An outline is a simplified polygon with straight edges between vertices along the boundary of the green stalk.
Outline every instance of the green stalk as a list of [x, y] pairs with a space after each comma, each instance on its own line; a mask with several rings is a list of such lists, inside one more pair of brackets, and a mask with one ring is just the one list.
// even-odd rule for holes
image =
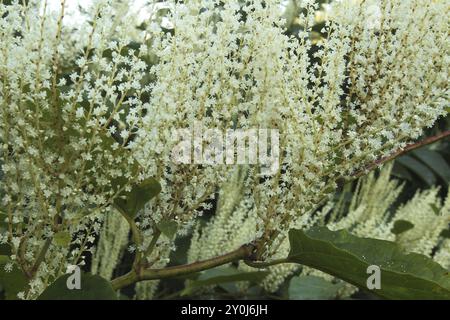
[[168, 278], [186, 275], [209, 269], [232, 262], [247, 259], [251, 256], [254, 250], [254, 245], [250, 244], [242, 246], [238, 249], [227, 254], [210, 259], [184, 265], [164, 268], [162, 269], [153, 269], [143, 270], [140, 275], [134, 270], [130, 271], [130, 272], [111, 281], [111, 284], [114, 290], [118, 290], [139, 281], [148, 280], [152, 280]]

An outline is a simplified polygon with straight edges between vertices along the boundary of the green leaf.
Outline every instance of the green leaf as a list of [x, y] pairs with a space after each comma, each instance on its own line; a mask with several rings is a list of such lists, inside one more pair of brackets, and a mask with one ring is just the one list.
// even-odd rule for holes
[[175, 250], [171, 252], [170, 257], [170, 263], [173, 265], [178, 265], [187, 264], [188, 262], [188, 256], [187, 258], [188, 253], [191, 243], [191, 238], [188, 234], [188, 236], [180, 236], [175, 239]]
[[436, 205], [432, 203], [431, 205], [430, 203], [430, 206], [434, 213], [438, 216], [440, 216], [440, 210]]
[[398, 220], [394, 222], [394, 225], [391, 231], [393, 234], [398, 235], [407, 231], [413, 228], [414, 228], [414, 224], [411, 223], [411, 222], [404, 220]]
[[[17, 294], [20, 292], [25, 291], [28, 283], [27, 279], [25, 275], [21, 269], [13, 262], [12, 262], [8, 256], [3, 256], [3, 254], [0, 258], [0, 286], [5, 290], [6, 299], [11, 300], [18, 299]], [[5, 271], [5, 266], [10, 263], [12, 263], [12, 271]]]
[[400, 164], [396, 161], [392, 170], [392, 176], [402, 179], [410, 181], [413, 181], [414, 179], [409, 170], [405, 167]]
[[414, 156], [425, 164], [433, 171], [444, 181], [448, 184], [450, 181], [450, 166], [444, 158], [439, 152], [423, 148], [413, 151]]
[[442, 231], [440, 235], [442, 237], [448, 239], [450, 239], [450, 230], [448, 229], [446, 229]]
[[140, 210], [144, 208], [145, 204], [160, 193], [161, 189], [161, 186], [158, 181], [152, 178], [149, 178], [137, 185], [133, 186], [131, 192], [122, 192], [115, 201], [115, 204], [122, 213], [123, 214], [131, 218], [134, 218]]
[[166, 236], [171, 239], [174, 237], [177, 231], [178, 227], [178, 223], [172, 220], [163, 220], [157, 224], [157, 228]]
[[117, 295], [112, 288], [110, 282], [103, 278], [97, 275], [93, 275], [86, 273], [81, 273], [81, 289], [68, 289], [67, 282], [68, 278], [73, 274], [67, 274], [60, 277], [48, 287], [44, 291], [38, 298], [38, 300], [118, 300]]
[[396, 161], [413, 172], [414, 173], [429, 186], [435, 185], [436, 181], [436, 177], [435, 175], [429, 167], [425, 165], [421, 162], [410, 156], [406, 155], [405, 156], [399, 157]]
[[247, 272], [243, 272], [231, 267], [221, 267], [207, 270], [201, 273], [196, 280], [190, 281], [182, 293], [183, 296], [191, 294], [195, 291], [203, 287], [208, 286], [221, 285], [221, 286], [232, 283], [243, 281], [247, 281], [253, 283], [258, 283], [264, 279], [268, 274], [268, 272], [263, 271]]
[[331, 231], [324, 227], [316, 227], [307, 231], [297, 230], [290, 230], [289, 235], [291, 249], [288, 261], [308, 266], [320, 270], [350, 283], [364, 290], [368, 290], [366, 285], [368, 277], [367, 268], [372, 265], [379, 266], [381, 273], [381, 288], [370, 291], [381, 297], [391, 299], [450, 299], [450, 276], [448, 271], [428, 257], [413, 253], [407, 254], [403, 253], [399, 246], [392, 242], [381, 240], [357, 237], [344, 230], [338, 231]]
[[289, 299], [294, 300], [325, 300], [334, 299], [338, 296], [339, 290], [345, 285], [341, 282], [335, 284], [322, 278], [314, 276], [300, 276], [292, 278], [290, 282], [288, 291], [289, 295]]
[[0, 244], [0, 256], [10, 256], [12, 253], [11, 248], [9, 244]]
[[72, 238], [69, 232], [64, 231], [60, 231], [54, 235], [54, 241], [58, 246], [67, 247], [70, 245]]

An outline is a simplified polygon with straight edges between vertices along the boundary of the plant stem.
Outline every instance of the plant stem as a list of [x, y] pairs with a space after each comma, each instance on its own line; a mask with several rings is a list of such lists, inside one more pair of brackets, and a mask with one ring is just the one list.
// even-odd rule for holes
[[161, 231], [159, 229], [155, 229], [155, 232], [153, 237], [147, 249], [144, 254], [144, 258], [150, 257], [150, 256], [152, 253], [158, 240], [161, 235]]
[[280, 264], [285, 263], [289, 263], [290, 261], [286, 258], [281, 258], [283, 259], [278, 259], [266, 262], [264, 261], [258, 261], [244, 260], [244, 263], [249, 266], [255, 268], [264, 269], [271, 266]]
[[46, 254], [52, 242], [53, 238], [54, 237], [50, 237], [48, 238], [47, 238], [33, 266], [30, 271], [31, 276], [32, 278], [39, 268], [40, 264], [44, 261]]
[[[366, 174], [370, 171], [375, 169], [381, 165], [387, 162], [394, 160], [399, 157], [407, 153], [419, 148], [433, 143], [440, 140], [450, 137], [450, 129], [433, 136], [429, 137], [414, 143], [409, 144], [403, 148], [398, 150], [394, 152], [390, 155], [385, 157], [380, 158], [374, 161], [369, 163], [362, 169], [356, 171], [347, 177], [339, 177], [335, 179], [336, 183], [341, 186], [349, 182], [357, 179]], [[264, 240], [266, 244], [270, 244], [281, 233], [277, 230], [272, 231], [267, 240], [262, 239], [258, 240], [260, 241]], [[259, 258], [264, 254], [264, 245], [260, 246], [256, 257]], [[320, 200], [322, 201], [327, 200], [327, 195]]]
[[359, 178], [367, 172], [372, 170], [385, 163], [393, 160], [407, 153], [424, 146], [445, 138], [450, 137], [450, 129], [441, 133], [431, 137], [426, 138], [418, 142], [412, 143], [388, 156], [383, 157], [367, 165], [364, 169], [357, 172], [352, 175], [352, 178]]
[[[141, 268], [140, 259], [136, 261], [139, 265], [139, 268], [135, 268], [126, 274], [110, 281], [114, 290], [118, 290], [134, 283], [145, 280], [154, 280], [186, 275], [209, 269], [232, 262], [243, 260], [248, 265], [255, 268], [263, 268], [282, 263], [288, 263], [288, 259], [279, 259], [268, 262], [258, 261], [253, 261], [252, 258], [255, 259], [255, 252], [259, 247], [258, 254], [262, 250], [265, 241], [270, 241], [270, 239], [258, 239], [252, 244], [243, 245], [238, 249], [224, 255], [186, 265], [176, 266], [159, 269], [149, 269]], [[355, 179], [363, 175], [367, 172], [406, 153], [450, 136], [450, 129], [439, 134], [408, 145], [404, 148], [395, 152], [388, 156], [379, 159], [369, 164], [363, 170], [353, 173], [351, 178]], [[129, 222], [135, 237], [135, 242], [141, 243], [141, 235], [132, 221], [124, 215]], [[151, 253], [160, 235], [156, 233], [146, 253]], [[279, 234], [275, 231], [275, 236]]]
[[139, 281], [148, 280], [154, 280], [186, 275], [209, 269], [232, 262], [244, 259], [248, 259], [252, 255], [255, 248], [253, 244], [248, 244], [242, 246], [238, 249], [227, 254], [210, 259], [184, 265], [164, 268], [162, 269], [153, 269], [143, 270], [140, 275], [133, 270], [126, 274], [111, 281], [111, 285], [115, 291]]
[[132, 218], [118, 206], [114, 206], [125, 219], [129, 225], [131, 232], [133, 241], [136, 246], [136, 253], [135, 258], [133, 264], [133, 269], [139, 269], [141, 261], [142, 255], [141, 251], [140, 253], [139, 251], [141, 246], [143, 242], [142, 237], [142, 235], [133, 218]]

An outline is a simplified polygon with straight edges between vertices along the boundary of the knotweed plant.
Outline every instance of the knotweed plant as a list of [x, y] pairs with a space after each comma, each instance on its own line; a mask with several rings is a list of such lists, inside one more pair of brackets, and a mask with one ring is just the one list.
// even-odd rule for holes
[[[296, 221], [294, 228], [309, 229], [317, 225], [325, 225], [332, 230], [346, 229], [359, 236], [392, 241], [396, 242], [407, 252], [417, 252], [433, 258], [446, 268], [450, 267], [448, 247], [450, 240], [442, 237], [442, 232], [448, 229], [450, 221], [450, 194], [447, 194], [445, 201], [441, 201], [436, 187], [418, 192], [405, 204], [392, 211], [393, 205], [398, 199], [404, 187], [397, 180], [391, 179], [392, 165], [388, 164], [381, 171], [377, 178], [373, 172], [358, 181], [355, 191], [348, 202], [347, 198], [351, 192], [349, 183], [337, 199], [331, 200], [312, 216], [306, 215]], [[220, 254], [224, 249], [230, 251], [234, 248], [251, 241], [255, 230], [255, 217], [245, 209], [245, 198], [241, 198], [233, 210], [229, 209], [228, 203], [233, 203], [231, 199], [240, 199], [235, 195], [243, 192], [238, 187], [243, 185], [236, 174], [221, 191], [216, 215], [203, 228], [199, 224], [191, 242], [188, 258], [191, 262], [209, 258]], [[295, 274], [302, 276], [318, 276], [330, 282], [337, 281], [333, 277], [317, 270], [305, 267], [301, 268], [298, 264], [280, 264], [268, 267], [269, 274], [261, 283], [262, 288], [273, 293], [291, 276]], [[279, 247], [273, 258], [279, 259], [288, 256], [290, 248], [288, 239], [285, 239]], [[357, 289], [352, 286], [345, 286], [335, 291], [338, 297], [349, 297]], [[240, 262], [239, 269], [247, 271], [256, 271], [252, 267]], [[249, 289], [244, 285], [240, 288], [244, 292]]]
[[[440, 117], [445, 115], [448, 104], [448, 1], [398, 0], [339, 1], [330, 5], [326, 20], [320, 28], [321, 39], [311, 39], [319, 7], [314, 0], [296, 1], [302, 27], [294, 34], [287, 32], [279, 1], [221, 1], [215, 0], [167, 1], [161, 14], [158, 3], [149, 1], [147, 18], [141, 23], [127, 1], [95, 0], [78, 24], [67, 23], [64, 0], [57, 11], [49, 10], [48, 1], [14, 1], [0, 3], [0, 58], [1, 228], [0, 239], [5, 271], [23, 273], [27, 285], [12, 293], [21, 298], [34, 299], [66, 272], [68, 265], [83, 266], [89, 253], [95, 253], [91, 270], [110, 280], [113, 266], [99, 260], [105, 254], [119, 260], [123, 245], [135, 258], [130, 272], [112, 280], [112, 287], [117, 290], [139, 281], [163, 278], [200, 271], [235, 260], [268, 261], [285, 241], [289, 230], [310, 219], [338, 186], [366, 172], [406, 148]], [[197, 163], [176, 163], [172, 153], [179, 141], [173, 133], [191, 129], [195, 123], [201, 123], [204, 128], [246, 130], [270, 129], [279, 132], [279, 164], [276, 171], [269, 174], [261, 164], [240, 165]], [[223, 219], [222, 224], [235, 226], [236, 237], [224, 247], [218, 239], [223, 233], [211, 233], [200, 257], [191, 250], [192, 260], [210, 258], [197, 264], [165, 269], [176, 235], [189, 234], [204, 212], [213, 210], [216, 195], [225, 194], [226, 202], [219, 195], [218, 208], [232, 218], [238, 209], [246, 220]], [[242, 222], [252, 224], [251, 233], [241, 226]], [[113, 240], [96, 242], [98, 234]], [[132, 244], [128, 245], [127, 232], [132, 233]], [[225, 247], [235, 250], [223, 256]], [[229, 187], [231, 181], [238, 183], [237, 187]], [[117, 237], [105, 236], [114, 231]]]

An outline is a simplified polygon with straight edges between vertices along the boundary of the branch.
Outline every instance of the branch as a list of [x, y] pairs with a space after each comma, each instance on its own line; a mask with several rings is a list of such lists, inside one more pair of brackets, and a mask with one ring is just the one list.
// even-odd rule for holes
[[139, 281], [161, 279], [186, 275], [209, 269], [232, 262], [250, 258], [254, 251], [256, 245], [250, 244], [246, 244], [236, 250], [226, 254], [206, 260], [184, 265], [169, 267], [161, 269], [153, 269], [141, 270], [140, 272], [132, 271], [111, 281], [111, 285], [115, 291]]
[[[390, 155], [379, 159], [366, 165], [363, 169], [356, 171], [348, 177], [340, 177], [335, 180], [338, 186], [341, 187], [345, 184], [349, 182], [357, 179], [366, 174], [370, 171], [375, 169], [379, 166], [385, 163], [393, 160], [400, 156], [419, 148], [424, 146], [446, 138], [450, 136], [450, 129], [441, 133], [431, 137], [426, 138], [420, 141], [409, 144], [402, 149], [398, 150]], [[280, 234], [280, 230], [272, 230], [272, 233], [267, 237], [269, 238], [265, 243], [270, 243]], [[246, 264], [248, 265], [253, 264], [256, 268], [258, 264], [260, 267], [264, 265], [259, 262], [255, 262], [257, 263], [247, 261]], [[328, 195], [326, 195], [317, 203], [328, 200]], [[257, 257], [261, 257], [263, 252], [258, 252]], [[258, 246], [263, 250], [264, 246]]]
[[[261, 244], [261, 238], [253, 243], [241, 246], [239, 249], [223, 255], [209, 259], [189, 264], [158, 269], [146, 269], [141, 264], [139, 269], [134, 269], [126, 274], [112, 280], [111, 284], [114, 290], [118, 290], [132, 284], [140, 281], [161, 279], [186, 275], [209, 269], [232, 262], [243, 260], [248, 265], [257, 268], [265, 268], [272, 265], [288, 262], [285, 258], [268, 262], [254, 261], [255, 257], [254, 255], [255, 251]], [[377, 167], [382, 164], [390, 161], [404, 154], [421, 147], [432, 143], [450, 136], [450, 129], [435, 136], [427, 138], [421, 141], [407, 145], [404, 149], [399, 150], [388, 156], [379, 159], [369, 164], [362, 170], [355, 173], [352, 177], [356, 178]]]
[[33, 278], [35, 274], [38, 270], [40, 265], [44, 260], [48, 250], [49, 249], [53, 239], [53, 237], [48, 237], [50, 238], [47, 238], [43, 246], [40, 251], [36, 260], [30, 271], [31, 278], [32, 276]]
[[287, 258], [281, 258], [283, 259], [278, 259], [266, 262], [267, 261], [260, 261], [244, 260], [244, 263], [249, 266], [254, 268], [263, 269], [268, 268], [268, 267], [280, 264], [290, 263], [291, 261]]
[[450, 136], [450, 129], [439, 134], [422, 140], [414, 143], [409, 144], [405, 147], [395, 152], [388, 156], [383, 157], [371, 163], [366, 166], [361, 170], [353, 174], [353, 178], [358, 178], [368, 172], [387, 162], [394, 160], [396, 158], [414, 150], [430, 144], [448, 137]]

